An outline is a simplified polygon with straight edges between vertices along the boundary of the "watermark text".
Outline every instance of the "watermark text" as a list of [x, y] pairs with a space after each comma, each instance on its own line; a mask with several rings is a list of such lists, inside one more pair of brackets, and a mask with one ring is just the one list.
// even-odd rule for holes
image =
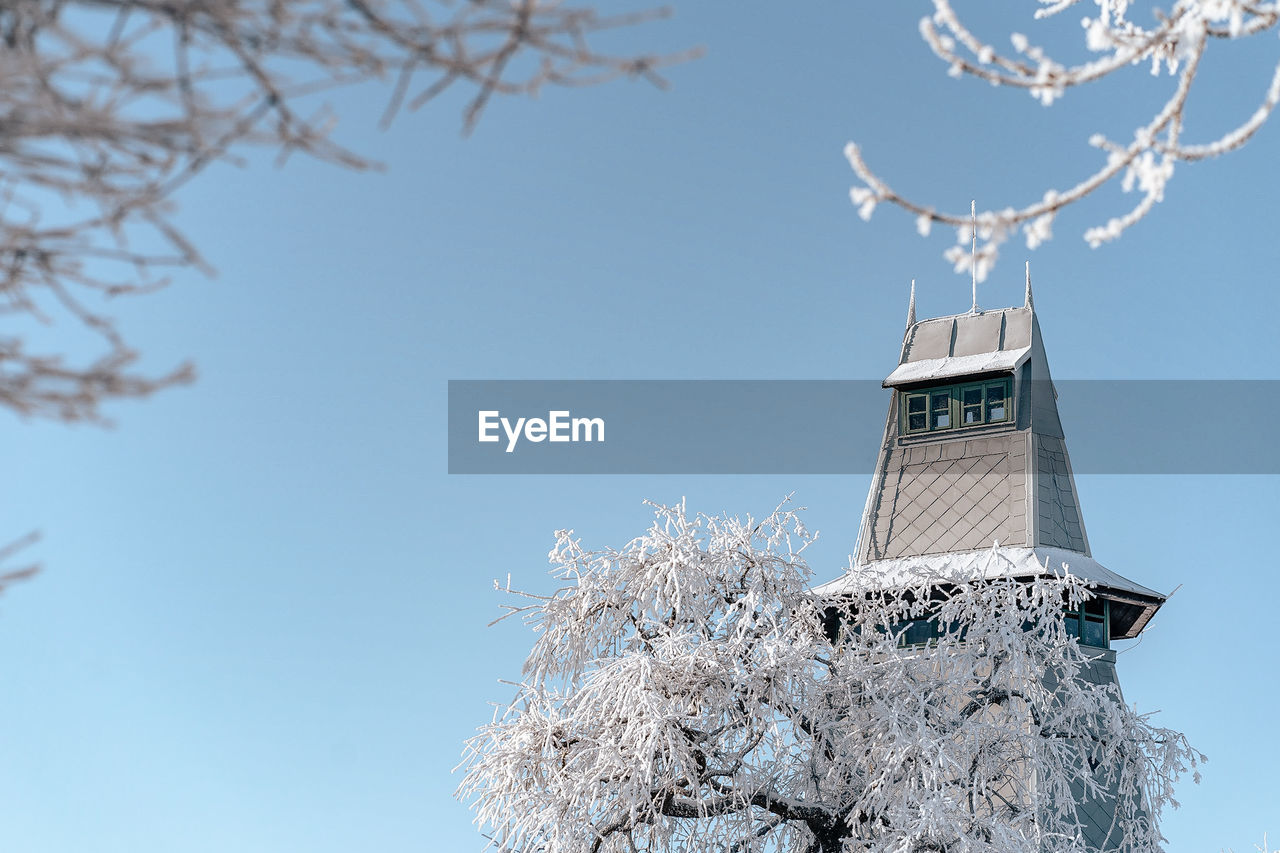
[[545, 441], [556, 442], [604, 442], [605, 419], [598, 417], [573, 417], [569, 410], [551, 410], [545, 419], [538, 417], [510, 419], [502, 416], [500, 410], [479, 410], [478, 415], [478, 441], [482, 443], [493, 443], [501, 441], [504, 435], [506, 440], [505, 452], [512, 453], [522, 437], [527, 442], [538, 443]]

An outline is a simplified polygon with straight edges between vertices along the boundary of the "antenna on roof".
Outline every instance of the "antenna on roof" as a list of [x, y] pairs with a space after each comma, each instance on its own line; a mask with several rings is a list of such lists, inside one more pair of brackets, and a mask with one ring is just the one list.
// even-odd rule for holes
[[916, 308], [915, 281], [913, 278], [911, 283], [907, 323], [908, 326], [914, 325], [916, 321]]
[[977, 313], [978, 309], [977, 300], [977, 278], [976, 273], [977, 269], [976, 250], [976, 200], [971, 200], [971, 220], [972, 224], [971, 253], [972, 301], [971, 313]]
[[1024, 307], [1029, 309], [1034, 307], [1033, 302], [1032, 289], [1029, 260], [1026, 263], [1026, 279], [1024, 303]]

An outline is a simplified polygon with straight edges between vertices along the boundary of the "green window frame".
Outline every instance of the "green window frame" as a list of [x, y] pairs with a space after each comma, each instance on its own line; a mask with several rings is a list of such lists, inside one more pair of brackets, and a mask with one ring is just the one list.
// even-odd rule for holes
[[1010, 422], [1012, 415], [1012, 380], [1010, 376], [976, 382], [971, 382], [900, 392], [901, 402], [900, 433], [907, 435], [925, 434], [959, 428]]
[[1064, 625], [1069, 636], [1077, 638], [1081, 645], [1105, 649], [1109, 648], [1109, 600], [1096, 597], [1082, 603], [1080, 607], [1074, 609], [1064, 608]]

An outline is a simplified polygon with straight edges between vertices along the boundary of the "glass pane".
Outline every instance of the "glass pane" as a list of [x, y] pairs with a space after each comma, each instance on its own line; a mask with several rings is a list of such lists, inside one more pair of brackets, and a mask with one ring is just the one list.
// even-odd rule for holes
[[1007, 418], [1006, 396], [1004, 383], [1000, 383], [986, 386], [987, 421], [1001, 421]]
[[925, 429], [927, 425], [926, 414], [922, 412], [920, 413], [913, 413], [908, 415], [908, 431], [920, 431]]
[[980, 405], [982, 401], [982, 387], [972, 387], [963, 389], [962, 394], [962, 401], [965, 406], [976, 405]]
[[962, 423], [968, 424], [982, 423], [981, 410], [981, 405], [972, 406], [966, 405], [963, 410]]
[[1079, 637], [1080, 633], [1079, 616], [1073, 613], [1065, 616], [1064, 621], [1067, 634], [1070, 637]]
[[906, 646], [921, 645], [926, 643], [933, 638], [933, 623], [927, 620], [915, 620], [907, 624], [906, 629], [899, 638], [899, 643]]
[[1084, 625], [1084, 634], [1081, 641], [1086, 645], [1104, 648], [1108, 647], [1107, 646], [1106, 626], [1104, 621], [1091, 619], [1086, 618]]
[[907, 404], [907, 410], [909, 413], [924, 412], [926, 408], [926, 397], [923, 395], [913, 395], [908, 397]]
[[931, 394], [931, 429], [944, 429], [950, 427], [950, 394], [945, 392]]
[[1092, 615], [1100, 618], [1105, 615], [1105, 604], [1103, 599], [1096, 597], [1085, 602], [1084, 606], [1084, 610], [1087, 615]]

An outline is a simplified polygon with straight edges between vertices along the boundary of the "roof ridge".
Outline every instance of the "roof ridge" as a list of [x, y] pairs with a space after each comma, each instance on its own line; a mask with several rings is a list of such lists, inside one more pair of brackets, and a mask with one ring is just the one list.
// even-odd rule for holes
[[916, 326], [928, 323], [967, 317], [973, 317], [1013, 311], [1029, 311], [1034, 313], [1034, 308], [1024, 305], [1019, 306], [1011, 306], [1000, 308], [984, 309], [980, 309], [976, 312], [970, 311], [959, 312], [954, 314], [922, 319], [915, 321], [912, 325]]

